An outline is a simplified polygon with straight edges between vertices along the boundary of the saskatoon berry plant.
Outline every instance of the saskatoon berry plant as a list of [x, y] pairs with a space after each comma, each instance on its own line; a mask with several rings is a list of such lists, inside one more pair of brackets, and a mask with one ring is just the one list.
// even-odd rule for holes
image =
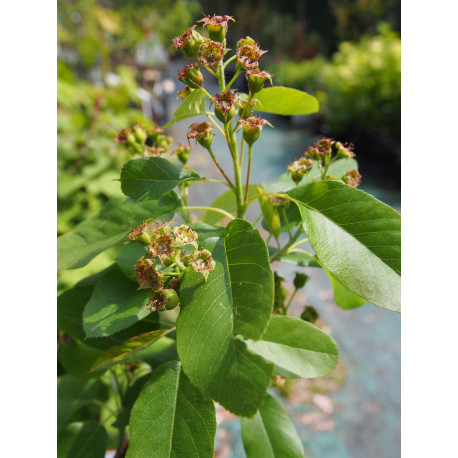
[[[274, 182], [261, 186], [250, 182], [251, 161], [263, 153], [255, 145], [263, 130], [273, 127], [258, 114], [299, 115], [318, 111], [317, 100], [302, 91], [272, 85], [272, 75], [262, 70], [259, 63], [265, 51], [250, 36], [239, 40], [235, 51], [226, 48], [226, 35], [231, 16], [204, 17], [197, 26], [190, 27], [172, 44], [190, 60], [177, 76], [187, 86], [179, 94], [183, 100], [170, 123], [187, 123], [189, 144], [170, 149], [173, 142], [160, 128], [147, 130], [138, 125], [122, 130], [116, 138], [133, 156], [122, 168], [120, 180], [125, 197], [109, 201], [97, 217], [87, 220], [58, 240], [60, 268], [82, 268], [99, 253], [111, 247], [120, 247], [115, 264], [77, 284], [58, 298], [59, 359], [58, 398], [58, 439], [61, 456], [103, 457], [107, 445], [117, 447], [117, 457], [213, 457], [216, 426], [214, 402], [240, 417], [243, 443], [248, 457], [302, 457], [304, 452], [298, 434], [279, 401], [267, 390], [280, 378], [314, 378], [331, 374], [338, 361], [336, 341], [313, 324], [319, 313], [307, 305], [299, 318], [288, 314], [295, 293], [306, 285], [307, 275], [296, 273], [293, 292], [288, 296], [280, 276], [272, 271], [272, 262], [285, 262], [322, 269], [330, 276], [336, 304], [347, 310], [369, 303], [400, 313], [400, 214], [357, 188], [361, 179], [351, 146], [326, 137], [311, 147]], [[206, 149], [221, 179], [206, 179], [187, 166], [194, 143]], [[188, 190], [195, 185], [227, 188], [210, 207], [188, 206]], [[248, 95], [230, 89], [238, 77], [248, 79]], [[213, 151], [212, 138], [221, 134], [228, 149]], [[220, 92], [211, 95], [205, 88], [205, 80], [215, 78]], [[259, 215], [253, 222], [245, 218], [248, 208], [258, 202]], [[233, 170], [224, 170], [219, 161], [224, 154], [230, 155]], [[236, 69], [230, 82], [225, 76], [229, 64]], [[255, 226], [259, 224], [269, 233], [266, 241]], [[196, 115], [205, 116], [206, 122], [191, 122]], [[243, 162], [247, 163], [247, 174], [242, 176]], [[314, 252], [303, 249], [307, 240]]]

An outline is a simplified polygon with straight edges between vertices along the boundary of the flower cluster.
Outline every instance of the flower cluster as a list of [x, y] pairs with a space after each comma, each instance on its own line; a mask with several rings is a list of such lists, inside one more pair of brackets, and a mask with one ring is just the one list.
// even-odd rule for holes
[[311, 178], [309, 174], [315, 164], [317, 164], [317, 170], [321, 172], [321, 179], [341, 180], [353, 187], [357, 187], [360, 184], [361, 176], [356, 169], [349, 170], [346, 174], [339, 178], [334, 177], [328, 173], [328, 167], [338, 158], [349, 159], [355, 157], [351, 144], [344, 145], [340, 142], [327, 138], [323, 138], [313, 145], [309, 147], [302, 157], [290, 164], [287, 169], [287, 172], [298, 185], [305, 175]]
[[191, 269], [203, 275], [206, 279], [211, 271], [216, 267], [210, 252], [204, 249], [199, 250], [197, 242], [198, 234], [186, 225], [177, 226], [169, 222], [155, 222], [149, 223], [144, 221], [137, 228], [132, 228], [127, 238], [147, 248], [147, 252], [135, 265], [136, 278], [139, 284], [139, 289], [150, 289], [150, 296], [148, 304], [148, 308], [153, 311], [171, 310], [179, 304], [179, 287], [181, 277], [186, 269]]
[[[262, 90], [266, 81], [269, 80], [271, 85], [273, 75], [260, 69], [259, 60], [267, 51], [262, 50], [257, 42], [248, 36], [239, 40], [234, 55], [224, 62], [227, 53], [232, 50], [226, 48], [226, 37], [229, 22], [235, 20], [230, 16], [226, 15], [222, 16], [206, 16], [197, 22], [202, 24], [208, 33], [208, 38], [203, 37], [195, 29], [196, 25], [188, 29], [180, 36], [173, 39], [173, 46], [181, 51], [187, 56], [196, 59], [178, 71], [178, 79], [187, 86], [177, 94], [184, 100], [194, 91], [200, 88], [211, 100], [216, 118], [227, 126], [238, 115], [240, 120], [252, 120], [244, 125], [244, 135], [252, 140], [250, 144], [256, 141], [262, 128], [266, 121], [253, 117], [253, 110], [258, 102], [253, 98], [255, 94]], [[211, 142], [211, 137], [205, 123], [194, 123], [188, 131], [188, 139], [193, 138], [207, 149]], [[219, 80], [221, 92], [212, 97], [203, 87], [204, 79], [201, 70], [204, 68]], [[237, 96], [234, 91], [229, 90], [230, 86], [243, 71], [248, 82], [249, 96], [247, 100]], [[224, 68], [231, 60], [235, 60], [236, 73], [233, 79], [227, 84], [224, 77]], [[254, 120], [258, 120], [253, 124]]]
[[135, 157], [144, 156], [142, 157], [160, 156], [168, 151], [173, 143], [173, 138], [164, 134], [162, 129], [158, 127], [147, 130], [139, 124], [135, 124], [134, 126], [122, 129], [115, 138], [115, 142], [119, 144], [124, 144]]

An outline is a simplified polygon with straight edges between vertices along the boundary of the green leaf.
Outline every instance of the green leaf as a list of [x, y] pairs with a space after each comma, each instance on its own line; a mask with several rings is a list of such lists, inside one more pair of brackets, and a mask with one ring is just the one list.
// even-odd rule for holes
[[191, 117], [201, 115], [214, 115], [214, 113], [206, 109], [206, 96], [202, 90], [197, 89], [187, 96], [183, 101], [175, 112], [171, 121], [164, 126], [164, 128], [168, 127], [176, 123]]
[[172, 219], [174, 212], [181, 204], [175, 192], [156, 201], [136, 203], [127, 198], [121, 197], [110, 200], [96, 217], [88, 219], [77, 226], [70, 232], [59, 237], [57, 242], [58, 254], [58, 260], [57, 265], [58, 269], [80, 268], [85, 265], [99, 253], [124, 240], [131, 226], [135, 226], [149, 218], [160, 220], [168, 220]]
[[90, 299], [84, 308], [83, 317], [83, 327], [87, 337], [101, 337], [108, 336], [128, 327], [143, 319], [151, 313], [147, 308], [149, 294], [149, 290], [138, 290], [138, 283], [128, 279], [116, 266], [103, 275], [97, 283], [92, 294]]
[[91, 368], [91, 371], [104, 370], [123, 362], [131, 361], [136, 358], [137, 354], [155, 342], [162, 337], [170, 332], [170, 330], [156, 330], [132, 338], [126, 341], [121, 345], [113, 347], [96, 359]]
[[338, 350], [335, 341], [328, 335], [312, 324], [295, 317], [285, 316], [273, 316], [270, 321], [260, 341], [246, 340], [249, 350], [261, 356], [275, 365], [275, 373], [289, 378], [312, 378], [326, 376], [334, 369], [338, 361]]
[[213, 225], [207, 224], [203, 222], [196, 222], [194, 223], [190, 223], [188, 226], [199, 234], [198, 243], [201, 244], [207, 239], [213, 237], [223, 237], [225, 232], [225, 228], [220, 226]]
[[268, 321], [273, 307], [273, 277], [265, 243], [260, 234], [247, 221], [236, 219], [226, 226], [225, 236], [221, 239], [208, 239], [203, 246], [211, 251], [216, 264], [215, 270], [210, 273], [206, 282], [200, 274], [191, 271], [186, 273], [180, 288], [180, 295], [182, 306], [177, 322], [177, 348], [184, 370], [194, 384], [206, 394], [223, 405], [228, 410], [239, 415], [253, 415], [264, 397], [273, 367], [261, 358], [248, 352], [245, 343], [235, 338], [239, 334], [248, 338], [257, 339], [261, 336]]
[[150, 380], [146, 383], [133, 407], [129, 425], [130, 431], [130, 439], [126, 457], [131, 458], [144, 457], [164, 458], [169, 457], [213, 457], [214, 441], [216, 430], [215, 408], [212, 401], [203, 396], [197, 388], [193, 386], [181, 368], [180, 362], [172, 361], [163, 364], [154, 370]]
[[85, 333], [83, 327], [83, 311], [93, 292], [96, 281], [103, 275], [108, 272], [113, 270], [116, 266], [112, 266], [99, 276], [91, 276], [77, 284], [74, 288], [65, 292], [58, 297], [57, 302], [57, 328], [62, 331], [80, 340], [84, 340], [84, 344], [102, 350], [106, 350], [115, 345], [121, 344], [126, 340], [137, 335], [154, 330], [159, 329], [159, 312], [154, 312], [146, 318], [123, 330], [107, 337], [99, 338], [85, 338]]
[[[297, 252], [292, 252], [283, 255], [276, 259], [279, 261], [303, 267], [321, 267], [319, 263], [315, 260], [313, 256], [309, 256], [305, 254]], [[276, 253], [277, 249], [273, 248], [271, 251], [272, 255]]]
[[[259, 196], [258, 199], [265, 223], [269, 231], [273, 236], [277, 241], [280, 234], [281, 225], [279, 213], [277, 208], [267, 196]], [[258, 192], [261, 193], [263, 192], [263, 188], [258, 188]]]
[[70, 423], [66, 429], [62, 431], [58, 434], [57, 447], [57, 458], [104, 458], [107, 445], [107, 434], [105, 429], [99, 422], [89, 421]]
[[57, 420], [58, 428], [63, 428], [73, 414], [80, 409], [97, 399], [97, 387], [95, 379], [88, 379], [86, 380], [74, 377], [70, 375], [66, 375], [58, 377], [57, 386]]
[[[219, 208], [227, 211], [234, 214], [236, 211], [237, 206], [234, 192], [231, 190], [229, 190], [219, 196], [210, 206], [214, 208]], [[215, 224], [222, 220], [225, 216], [221, 214], [210, 211], [206, 211], [203, 221], [209, 224]], [[249, 185], [248, 198], [250, 198], [257, 193], [257, 185]]]
[[159, 199], [172, 190], [179, 184], [191, 180], [196, 180], [200, 179], [199, 175], [195, 172], [175, 165], [168, 160], [160, 157], [148, 157], [135, 159], [128, 161], [124, 166], [121, 172], [121, 187], [124, 194], [136, 201], [155, 200]]
[[124, 245], [120, 250], [116, 258], [116, 262], [121, 271], [129, 278], [135, 281], [136, 279], [135, 266], [138, 260], [142, 257], [147, 253], [147, 249], [135, 242], [131, 242]]
[[[262, 184], [263, 189], [267, 192], [286, 192], [297, 187], [296, 183], [292, 180], [291, 175], [284, 173], [277, 178], [274, 182]], [[337, 159], [329, 166], [328, 171], [329, 174], [337, 178], [342, 177], [349, 169], [358, 169], [358, 162], [354, 159]], [[309, 174], [314, 180], [321, 180], [321, 172], [315, 162]], [[313, 181], [305, 175], [298, 185], [302, 186]]]
[[267, 395], [258, 411], [253, 418], [241, 418], [242, 438], [247, 458], [303, 458], [304, 452], [302, 443], [292, 422], [283, 408], [280, 402], [271, 395]]
[[401, 312], [400, 291], [401, 256], [400, 215], [395, 210], [362, 191], [336, 181], [323, 181], [313, 183], [294, 189], [288, 193], [298, 205], [309, 241], [323, 267], [328, 271], [346, 288], [369, 302], [389, 310]]
[[122, 409], [119, 414], [117, 419], [112, 426], [118, 428], [122, 428], [128, 426], [132, 408], [146, 382], [151, 378], [151, 373], [147, 373], [147, 374], [139, 378], [131, 385], [127, 389], [122, 399]]
[[299, 90], [280, 86], [276, 86], [267, 88], [266, 88], [257, 93], [255, 97], [261, 104], [255, 106], [255, 110], [263, 112], [272, 113], [279, 115], [304, 115], [319, 112], [319, 104], [317, 99], [309, 94]]
[[346, 288], [333, 276], [328, 272], [328, 275], [331, 281], [333, 287], [334, 297], [334, 302], [340, 307], [347, 310], [356, 308], [360, 307], [366, 303], [366, 300], [357, 295]]
[[89, 374], [89, 371], [94, 363], [104, 352], [77, 341], [73, 341], [68, 345], [62, 345], [59, 352], [59, 360], [66, 371], [68, 373], [75, 376], [84, 378], [97, 376], [102, 374], [98, 373], [94, 374]]

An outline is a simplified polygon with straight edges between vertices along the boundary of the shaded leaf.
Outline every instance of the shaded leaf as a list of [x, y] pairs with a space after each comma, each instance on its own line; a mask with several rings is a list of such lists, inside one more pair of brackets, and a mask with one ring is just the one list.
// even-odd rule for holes
[[124, 166], [121, 172], [121, 187], [124, 194], [136, 201], [153, 200], [159, 199], [166, 194], [171, 191], [180, 183], [191, 180], [198, 180], [200, 177], [196, 172], [183, 168], [178, 167], [168, 160], [160, 157], [148, 157], [135, 159], [128, 161]]
[[319, 103], [317, 99], [309, 94], [299, 90], [280, 86], [266, 88], [257, 93], [255, 97], [262, 105], [255, 105], [255, 110], [263, 112], [272, 113], [280, 115], [304, 115], [319, 112]]
[[176, 193], [172, 193], [156, 201], [137, 203], [123, 197], [114, 198], [107, 203], [96, 217], [88, 219], [78, 225], [71, 231], [59, 237], [57, 242], [58, 254], [58, 260], [57, 265], [59, 269], [65, 269], [82, 267], [102, 251], [124, 240], [131, 226], [135, 226], [149, 218], [160, 220], [171, 220], [176, 209], [181, 205]]
[[183, 101], [175, 112], [171, 121], [164, 126], [164, 128], [168, 127], [176, 123], [194, 116], [203, 115], [214, 115], [214, 113], [206, 109], [206, 96], [202, 90], [197, 89], [187, 96]]
[[180, 293], [182, 308], [177, 321], [177, 348], [184, 370], [194, 384], [206, 394], [220, 403], [227, 409], [239, 415], [253, 415], [264, 397], [273, 367], [261, 358], [246, 351], [246, 344], [233, 336], [238, 334], [255, 339], [260, 337], [269, 319], [273, 306], [273, 277], [265, 243], [257, 230], [244, 220], [236, 219], [227, 225], [224, 239], [207, 239], [204, 247], [210, 250], [216, 263], [216, 267], [205, 282], [200, 274], [193, 272], [187, 272], [181, 284]]
[[130, 279], [135, 281], [136, 279], [135, 266], [138, 260], [142, 257], [147, 253], [147, 249], [135, 242], [131, 242], [124, 245], [120, 250], [116, 258], [116, 262], [121, 271]]
[[65, 375], [57, 378], [57, 420], [58, 428], [63, 428], [75, 412], [97, 399], [97, 387], [95, 379], [89, 379], [85, 380], [69, 375]]
[[113, 270], [116, 266], [112, 266], [100, 275], [91, 276], [81, 281], [73, 288], [60, 295], [57, 300], [57, 328], [65, 332], [82, 341], [87, 345], [102, 350], [106, 350], [115, 345], [119, 345], [126, 340], [137, 335], [154, 330], [159, 329], [159, 312], [154, 312], [147, 317], [131, 326], [110, 336], [99, 338], [85, 338], [85, 333], [83, 327], [83, 311], [93, 292], [95, 284], [102, 275], [109, 271]]
[[81, 342], [74, 341], [67, 345], [62, 345], [59, 352], [59, 360], [66, 371], [68, 373], [77, 377], [81, 377], [85, 378], [100, 375], [100, 372], [89, 374], [89, 371], [94, 363], [103, 353], [103, 352]]
[[338, 361], [338, 352], [337, 345], [331, 337], [312, 324], [295, 317], [285, 316], [273, 316], [270, 321], [261, 339], [257, 341], [246, 340], [249, 350], [261, 356], [275, 365], [275, 373], [289, 378], [312, 378], [326, 376], [334, 369]]
[[149, 294], [149, 290], [138, 290], [138, 283], [129, 279], [116, 266], [103, 275], [97, 283], [89, 300], [84, 309], [83, 316], [83, 327], [87, 337], [101, 337], [108, 336], [128, 327], [143, 319], [151, 313], [147, 308]]
[[104, 370], [117, 364], [135, 359], [138, 353], [154, 343], [159, 339], [170, 332], [170, 330], [156, 330], [132, 338], [126, 341], [121, 345], [113, 347], [96, 359], [91, 368], [91, 371]]
[[256, 413], [253, 418], [241, 418], [242, 438], [247, 458], [303, 458], [304, 452], [302, 443], [292, 422], [283, 408], [280, 402], [271, 395], [267, 395], [259, 409]]
[[82, 422], [75, 422], [68, 425], [66, 429], [60, 432], [57, 439], [57, 458], [104, 458], [107, 445], [107, 434], [105, 428], [98, 422], [89, 420]]
[[395, 210], [362, 191], [336, 181], [323, 181], [309, 184], [292, 190], [288, 193], [298, 205], [309, 241], [323, 267], [328, 271], [345, 287], [357, 295], [378, 306], [400, 312], [400, 275], [401, 271], [400, 234], [400, 215]]
[[177, 361], [171, 361], [160, 366], [154, 370], [150, 380], [145, 384], [133, 407], [129, 425], [130, 431], [130, 439], [126, 458], [147, 457], [161, 458], [189, 456], [213, 458], [214, 439], [216, 431], [215, 409], [212, 401], [203, 396], [197, 388], [191, 384], [185, 373], [181, 369], [181, 364]]

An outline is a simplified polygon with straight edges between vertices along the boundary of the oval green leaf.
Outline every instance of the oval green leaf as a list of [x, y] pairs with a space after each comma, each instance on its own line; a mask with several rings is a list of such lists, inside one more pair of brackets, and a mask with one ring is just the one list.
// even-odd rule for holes
[[370, 302], [386, 309], [400, 312], [401, 236], [401, 218], [398, 212], [362, 191], [336, 181], [323, 181], [309, 184], [292, 190], [288, 193], [298, 205], [309, 241], [323, 267], [328, 271], [347, 289]]
[[176, 123], [184, 120], [194, 116], [203, 115], [213, 115], [214, 113], [207, 110], [206, 107], [206, 96], [202, 90], [197, 89], [187, 96], [183, 101], [175, 112], [171, 121], [164, 126], [164, 129]]
[[236, 414], [248, 416], [253, 415], [264, 398], [272, 370], [272, 366], [261, 358], [248, 352], [245, 343], [234, 337], [239, 334], [255, 340], [261, 336], [266, 326], [273, 308], [273, 277], [265, 243], [260, 234], [247, 221], [235, 219], [227, 226], [224, 238], [207, 239], [203, 246], [211, 251], [216, 264], [215, 270], [209, 274], [206, 283], [201, 275], [194, 272], [186, 273], [180, 289], [182, 308], [177, 321], [177, 348], [184, 370], [194, 384], [206, 394], [223, 405], [228, 410]]
[[317, 99], [309, 94], [299, 90], [280, 86], [266, 88], [257, 93], [255, 97], [262, 105], [256, 105], [254, 110], [281, 115], [305, 115], [318, 112], [319, 110], [319, 103]]
[[126, 341], [122, 344], [111, 348], [102, 355], [98, 357], [92, 365], [91, 371], [105, 370], [117, 364], [130, 361], [136, 358], [137, 354], [170, 332], [170, 330], [156, 330], [136, 336]]
[[251, 418], [241, 418], [242, 439], [247, 458], [303, 458], [304, 454], [303, 446], [300, 438], [292, 422], [280, 402], [271, 395], [267, 395], [257, 413]]
[[177, 361], [171, 361], [163, 364], [154, 370], [150, 379], [143, 387], [132, 409], [129, 426], [130, 430], [130, 439], [126, 457], [131, 458], [163, 458], [189, 456], [201, 458], [213, 458], [214, 440], [216, 429], [215, 409], [213, 402], [202, 395], [198, 389], [192, 385], [186, 375], [181, 369], [181, 364]]
[[159, 157], [148, 157], [135, 159], [128, 161], [124, 166], [121, 172], [121, 188], [124, 194], [136, 201], [155, 200], [159, 199], [172, 190], [179, 184], [186, 181], [200, 179], [199, 175], [193, 171], [178, 167], [166, 159]]
[[124, 240], [129, 231], [130, 226], [135, 226], [148, 218], [168, 220], [172, 219], [174, 212], [180, 205], [180, 201], [174, 192], [155, 201], [136, 203], [124, 197], [114, 198], [107, 203], [96, 217], [88, 219], [78, 225], [71, 231], [59, 237], [57, 241], [58, 257], [57, 265], [58, 269], [70, 269], [83, 267], [99, 253]]
[[327, 376], [334, 369], [338, 361], [338, 349], [334, 340], [328, 335], [312, 324], [295, 317], [285, 316], [273, 316], [270, 321], [265, 332], [260, 340], [256, 341], [250, 340], [245, 340], [249, 350], [261, 356], [275, 365], [275, 373], [289, 378], [311, 378]]
[[138, 290], [138, 283], [129, 279], [115, 266], [104, 274], [98, 281], [89, 300], [84, 309], [83, 316], [83, 327], [87, 337], [103, 337], [108, 336], [129, 327], [143, 319], [151, 313], [147, 308], [149, 295], [149, 291], [145, 290]]
[[99, 422], [89, 420], [82, 422], [77, 422], [69, 424], [65, 430], [58, 434], [57, 441], [57, 458], [104, 458], [106, 450], [108, 437], [105, 429]]
[[348, 310], [360, 307], [366, 303], [366, 300], [357, 295], [346, 288], [333, 276], [328, 272], [328, 275], [331, 281], [333, 288], [334, 297], [334, 301], [337, 305], [343, 309]]

